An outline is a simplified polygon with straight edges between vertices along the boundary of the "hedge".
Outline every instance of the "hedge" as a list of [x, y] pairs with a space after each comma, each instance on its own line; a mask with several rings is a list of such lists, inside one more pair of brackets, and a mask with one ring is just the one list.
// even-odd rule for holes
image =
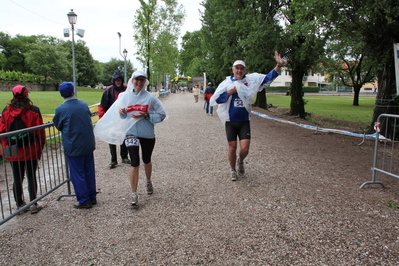
[[43, 77], [38, 75], [13, 71], [6, 71], [0, 70], [0, 80], [7, 81], [12, 81], [31, 82], [35, 82], [40, 83], [42, 80], [43, 82]]

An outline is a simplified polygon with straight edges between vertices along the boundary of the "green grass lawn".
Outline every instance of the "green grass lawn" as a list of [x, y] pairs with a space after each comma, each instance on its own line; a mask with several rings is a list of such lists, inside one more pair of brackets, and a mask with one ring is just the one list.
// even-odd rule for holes
[[[371, 96], [365, 96], [359, 97], [359, 106], [353, 106], [353, 96], [306, 96], [306, 93], [304, 97], [305, 105], [305, 111], [309, 113], [313, 116], [318, 116], [352, 122], [358, 122], [368, 124], [371, 122], [375, 104], [375, 97]], [[267, 94], [267, 103], [280, 108], [290, 108], [291, 97], [283, 95], [275, 95]]]
[[[60, 95], [59, 91], [30, 91], [29, 96], [33, 103], [35, 105], [39, 107], [42, 114], [53, 114], [56, 107], [62, 103], [64, 99]], [[102, 96], [103, 90], [98, 90], [90, 88], [78, 87], [77, 94], [78, 98], [86, 102], [89, 106], [100, 102]], [[7, 104], [12, 99], [12, 93], [8, 92], [0, 91], [0, 107], [2, 111]]]

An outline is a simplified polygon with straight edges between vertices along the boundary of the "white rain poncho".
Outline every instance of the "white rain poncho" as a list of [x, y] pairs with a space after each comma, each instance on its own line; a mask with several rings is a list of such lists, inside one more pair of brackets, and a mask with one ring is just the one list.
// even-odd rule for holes
[[[134, 88], [131, 77], [128, 82], [128, 86], [125, 92], [119, 94], [118, 99], [111, 106], [104, 115], [97, 123], [94, 129], [94, 133], [97, 138], [110, 144], [121, 145], [126, 137], [127, 131], [137, 122], [142, 118], [137, 119], [128, 114], [126, 117], [121, 117], [118, 110], [132, 105], [149, 104], [154, 96], [145, 90], [150, 82], [147, 79], [143, 89], [137, 94], [133, 94]], [[154, 105], [150, 108], [149, 113], [154, 113], [166, 115], [165, 111], [161, 103], [158, 105]], [[150, 109], [152, 108], [158, 108], [156, 109]], [[160, 100], [156, 98], [156, 100]]]
[[218, 105], [217, 113], [223, 125], [225, 125], [225, 121], [229, 121], [229, 108], [231, 100], [230, 96], [225, 103], [220, 104], [216, 103], [216, 101], [222, 93], [226, 92], [231, 89], [235, 86], [239, 97], [243, 102], [244, 106], [249, 113], [251, 113], [252, 98], [261, 90], [269, 84], [261, 85], [266, 76], [266, 74], [252, 73], [248, 74], [241, 80], [232, 81], [230, 76], [225, 79], [222, 83], [220, 83], [210, 101], [210, 105], [214, 106]]

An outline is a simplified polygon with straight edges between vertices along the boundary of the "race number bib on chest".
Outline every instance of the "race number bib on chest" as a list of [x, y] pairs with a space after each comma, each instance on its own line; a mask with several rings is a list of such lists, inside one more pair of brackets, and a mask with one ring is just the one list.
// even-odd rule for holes
[[244, 108], [244, 104], [242, 100], [238, 98], [234, 99], [234, 107], [237, 108]]
[[139, 144], [140, 140], [135, 136], [133, 136], [129, 135], [125, 140], [125, 143], [126, 147], [134, 147], [139, 146]]

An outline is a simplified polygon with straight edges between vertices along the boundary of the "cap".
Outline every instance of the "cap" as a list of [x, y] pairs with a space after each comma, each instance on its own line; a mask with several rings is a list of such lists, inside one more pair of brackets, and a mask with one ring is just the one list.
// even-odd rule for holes
[[212, 85], [212, 83], [210, 82], [208, 82], [208, 85]]
[[139, 78], [137, 77], [142, 77], [146, 78], [146, 76], [144, 72], [139, 70], [135, 71], [132, 75], [132, 79]]
[[18, 86], [15, 86], [12, 90], [14, 98], [15, 98], [19, 99], [27, 96], [29, 92], [26, 88], [27, 87], [20, 85], [16, 85]]
[[74, 86], [73, 82], [64, 82], [59, 85], [59, 91], [61, 95], [61, 96], [65, 97], [66, 96], [72, 96], [72, 95], [74, 92]]
[[241, 65], [245, 67], [246, 67], [245, 62], [241, 60], [237, 60], [233, 63], [233, 67], [237, 65]]

